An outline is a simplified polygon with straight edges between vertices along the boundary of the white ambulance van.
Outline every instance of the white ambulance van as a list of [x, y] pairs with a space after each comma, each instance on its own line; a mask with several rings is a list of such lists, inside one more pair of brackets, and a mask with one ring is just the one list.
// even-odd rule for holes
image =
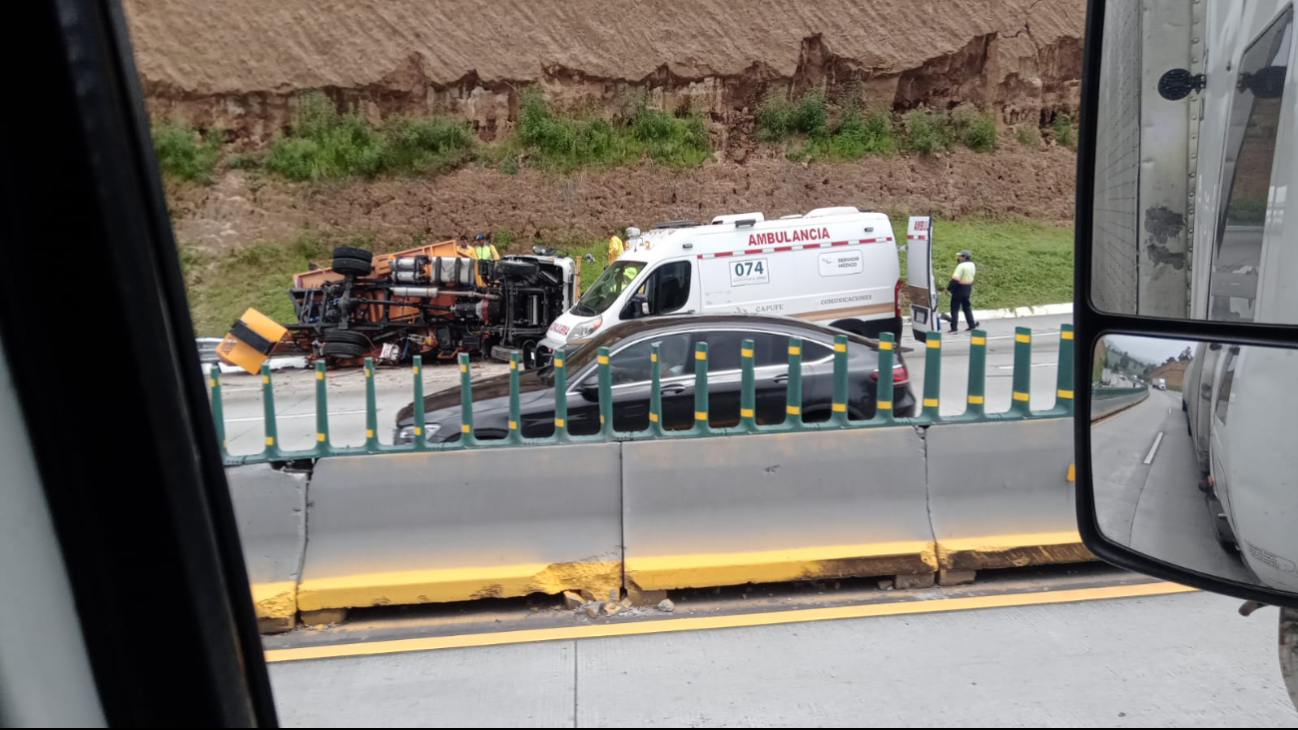
[[885, 331], [898, 335], [902, 323], [898, 300], [901, 279], [898, 248], [888, 216], [851, 207], [834, 207], [769, 221], [760, 213], [719, 216], [709, 225], [684, 221], [660, 224], [643, 235], [644, 246], [624, 254], [604, 271], [570, 310], [554, 322], [538, 348], [541, 361], [546, 361], [554, 350], [581, 342], [622, 321], [648, 316], [690, 313], [739, 313], [795, 317], [875, 338]]

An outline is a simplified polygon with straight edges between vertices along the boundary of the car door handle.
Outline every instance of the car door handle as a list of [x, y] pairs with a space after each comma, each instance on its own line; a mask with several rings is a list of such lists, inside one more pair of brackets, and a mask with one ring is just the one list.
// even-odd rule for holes
[[661, 393], [664, 394], [675, 395], [683, 393], [687, 388], [681, 384], [668, 384], [661, 386]]
[[787, 383], [789, 377], [787, 373], [783, 373], [775, 376], [772, 380], [777, 384], [783, 385]]

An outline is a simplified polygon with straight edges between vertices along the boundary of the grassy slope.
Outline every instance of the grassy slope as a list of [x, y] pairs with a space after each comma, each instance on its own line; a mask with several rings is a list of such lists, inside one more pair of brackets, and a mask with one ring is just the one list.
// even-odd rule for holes
[[[1072, 301], [1073, 258], [1072, 227], [1023, 221], [937, 220], [935, 270], [940, 287], [949, 279], [959, 249], [971, 249], [979, 271], [972, 304], [981, 309]], [[364, 236], [326, 240], [305, 232], [294, 240], [261, 242], [218, 258], [182, 246], [181, 256], [196, 330], [201, 335], [221, 335], [247, 307], [254, 307], [278, 321], [292, 321], [293, 311], [287, 292], [292, 275], [306, 270], [310, 261], [326, 261], [334, 245], [346, 244], [370, 247]], [[589, 287], [604, 267], [608, 239], [593, 241], [552, 242], [554, 246], [578, 258], [589, 252], [596, 257], [596, 265], [582, 263], [582, 289]], [[904, 240], [906, 216], [893, 216], [894, 231]], [[525, 246], [515, 245], [501, 253], [525, 253]]]

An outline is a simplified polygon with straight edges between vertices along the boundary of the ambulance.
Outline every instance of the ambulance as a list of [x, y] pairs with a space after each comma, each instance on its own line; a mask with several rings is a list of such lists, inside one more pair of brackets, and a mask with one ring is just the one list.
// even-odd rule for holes
[[888, 215], [849, 207], [831, 207], [767, 221], [761, 212], [718, 216], [708, 225], [682, 220], [659, 224], [642, 235], [638, 249], [625, 253], [603, 272], [574, 305], [553, 323], [538, 348], [538, 360], [544, 361], [558, 348], [571, 347], [622, 321], [666, 314], [745, 314], [794, 317], [877, 339], [882, 332], [900, 333], [902, 324], [899, 297], [901, 283], [898, 247]]

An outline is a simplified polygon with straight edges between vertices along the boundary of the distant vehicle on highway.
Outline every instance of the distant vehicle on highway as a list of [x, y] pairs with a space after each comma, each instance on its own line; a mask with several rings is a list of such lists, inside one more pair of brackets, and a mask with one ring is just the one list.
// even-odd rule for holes
[[1155, 378], [1152, 382], [1153, 387], [1159, 390], [1166, 390], [1166, 382], [1164, 378]]
[[[756, 418], [760, 425], [785, 421], [788, 371], [788, 338], [802, 338], [803, 421], [827, 421], [831, 416], [834, 337], [843, 331], [792, 319], [734, 315], [660, 317], [618, 324], [569, 352], [566, 356], [568, 428], [572, 435], [591, 435], [599, 431], [597, 350], [602, 347], [610, 348], [614, 428], [619, 431], [641, 431], [650, 426], [651, 344], [660, 342], [660, 375], [664, 429], [689, 429], [694, 423], [695, 346], [700, 342], [708, 343], [709, 423], [714, 427], [732, 427], [740, 422], [741, 342], [748, 338], [755, 344]], [[520, 373], [521, 433], [527, 439], [553, 435], [555, 410], [554, 369], [552, 365]], [[878, 342], [848, 333], [849, 416], [855, 420], [874, 416], [878, 374]], [[509, 374], [473, 382], [473, 429], [477, 439], [501, 439], [508, 435], [509, 405]], [[427, 396], [424, 401], [426, 436], [431, 443], [457, 441], [461, 432], [461, 392], [456, 387]], [[894, 415], [901, 417], [914, 415], [917, 407], [900, 347], [894, 351]], [[414, 435], [413, 403], [396, 414], [395, 443], [411, 443]]]

